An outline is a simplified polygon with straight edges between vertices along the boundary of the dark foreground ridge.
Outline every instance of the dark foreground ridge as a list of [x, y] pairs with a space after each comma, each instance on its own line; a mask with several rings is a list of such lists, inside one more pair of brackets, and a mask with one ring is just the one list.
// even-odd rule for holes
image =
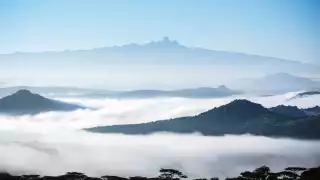
[[[128, 177], [111, 176], [107, 175], [100, 177], [89, 177], [82, 173], [76, 172], [69, 172], [64, 175], [58, 176], [51, 176], [29, 175], [24, 175], [18, 176], [12, 175], [8, 173], [0, 173], [0, 179], [3, 180], [174, 180], [187, 179], [188, 177], [181, 172], [177, 170], [171, 169], [160, 169], [160, 175], [156, 177], [151, 178], [139, 176], [132, 177], [126, 178]], [[263, 166], [251, 171], [247, 171], [240, 173], [239, 177], [229, 178], [224, 179], [227, 180], [320, 180], [320, 167], [310, 168], [308, 169], [300, 167], [290, 167], [286, 168], [282, 171], [278, 172], [272, 172], [268, 166]], [[208, 179], [209, 180], [220, 180], [216, 176]], [[193, 180], [207, 180], [207, 178], [199, 178]]]
[[99, 133], [112, 133], [135, 134], [148, 134], [157, 132], [190, 133], [199, 132], [205, 135], [210, 135], [215, 136], [229, 134], [249, 134], [276, 137], [285, 137], [307, 139], [320, 139], [320, 116], [317, 108], [300, 109], [290, 106], [276, 106], [278, 107], [268, 109], [259, 104], [254, 103], [247, 100], [236, 100], [230, 103], [208, 111], [195, 116], [185, 117], [139, 124], [103, 126], [85, 129], [89, 131]]
[[43, 112], [52, 111], [71, 111], [84, 108], [84, 107], [77, 105], [63, 102], [46, 98], [37, 94], [33, 94], [28, 90], [22, 89], [11, 95], [4, 97], [0, 99], [0, 113], [5, 114], [15, 115], [36, 114]]

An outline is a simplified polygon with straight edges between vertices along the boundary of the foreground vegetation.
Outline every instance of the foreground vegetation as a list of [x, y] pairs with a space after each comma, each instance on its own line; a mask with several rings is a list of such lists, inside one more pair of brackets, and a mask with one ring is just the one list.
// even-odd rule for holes
[[[0, 173], [0, 179], [3, 180], [177, 180], [189, 178], [181, 172], [177, 170], [171, 169], [160, 169], [160, 175], [157, 177], [150, 178], [138, 176], [126, 178], [124, 177], [113, 176], [91, 177], [85, 175], [85, 174], [77, 172], [69, 172], [64, 175], [56, 176], [25, 175], [17, 176], [6, 173]], [[232, 178], [227, 178], [224, 180], [320, 180], [320, 166], [313, 168], [308, 168], [310, 169], [299, 167], [289, 167], [280, 172], [271, 172], [270, 168], [266, 166], [262, 166], [252, 171], [247, 171], [240, 173], [240, 176]], [[207, 179], [203, 178], [197, 179], [194, 180], [219, 180], [219, 178], [213, 177], [213, 178]]]

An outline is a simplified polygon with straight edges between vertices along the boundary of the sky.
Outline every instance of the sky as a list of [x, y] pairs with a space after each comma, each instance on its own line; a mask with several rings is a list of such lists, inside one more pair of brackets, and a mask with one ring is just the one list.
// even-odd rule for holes
[[204, 0], [200, 1], [192, 0], [155, 0], [151, 1], [143, 0], [132, 1], [128, 0], [34, 0], [0, 0], [0, 53], [4, 54], [20, 51], [36, 52], [41, 51], [75, 49], [88, 49], [105, 46], [121, 45], [131, 43], [144, 43], [167, 36], [188, 46], [220, 50], [262, 55], [316, 63], [320, 61], [320, 39], [319, 35], [320, 29], [320, 0], [262, 0], [258, 1], [252, 0], [239, 1], [235, 0]]

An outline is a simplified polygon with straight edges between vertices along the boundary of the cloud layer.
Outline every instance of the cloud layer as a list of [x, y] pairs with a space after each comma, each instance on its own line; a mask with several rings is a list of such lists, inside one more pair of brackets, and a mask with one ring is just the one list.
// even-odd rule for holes
[[100, 125], [136, 123], [196, 114], [227, 103], [237, 98], [246, 98], [269, 107], [281, 104], [296, 105], [303, 107], [315, 106], [320, 100], [320, 96], [316, 96], [287, 101], [294, 93], [269, 97], [256, 97], [250, 96], [213, 99], [191, 99], [175, 98], [128, 100], [102, 99], [58, 99], [70, 102], [75, 102], [94, 108], [94, 110], [81, 110], [67, 113], [63, 112], [52, 112], [31, 116], [12, 117], [0, 115], [0, 170], [16, 173], [35, 173], [56, 175], [71, 171], [80, 171], [94, 176], [107, 175], [136, 176], [134, 175], [155, 176], [160, 168], [177, 168], [192, 177], [233, 176], [244, 170], [252, 169], [265, 164], [270, 166], [275, 170], [279, 170], [287, 166], [311, 166], [320, 165], [320, 141], [304, 141], [285, 139], [275, 139], [263, 137], [243, 136], [206, 137], [196, 134], [188, 135], [166, 134], [156, 134], [145, 136], [132, 136], [116, 134], [96, 134], [85, 132], [78, 129]]
[[111, 175], [134, 176], [134, 175], [155, 176], [160, 168], [175, 168], [184, 172], [193, 177], [207, 177], [218, 176], [222, 177], [235, 175], [242, 171], [260, 166], [266, 164], [270, 166], [275, 170], [279, 170], [287, 166], [304, 166], [308, 167], [320, 164], [320, 142], [290, 140], [288, 139], [273, 139], [264, 137], [242, 136], [209, 137], [205, 137], [195, 134], [191, 135], [157, 134], [145, 136], [138, 136], [95, 134], [77, 131], [61, 132], [44, 134], [36, 133], [1, 132], [0, 147], [0, 164], [1, 170], [17, 173], [61, 174], [67, 171], [80, 171], [95, 176], [110, 174]]

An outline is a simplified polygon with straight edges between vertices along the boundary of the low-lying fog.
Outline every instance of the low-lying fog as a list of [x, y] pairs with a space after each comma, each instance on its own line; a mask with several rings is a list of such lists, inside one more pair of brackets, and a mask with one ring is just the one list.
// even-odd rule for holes
[[[92, 126], [116, 124], [136, 123], [196, 114], [227, 103], [238, 97], [234, 97], [214, 99], [190, 99], [174, 98], [127, 100], [105, 99], [63, 99], [56, 97], [60, 100], [79, 103], [94, 108], [90, 110], [81, 110], [67, 113], [55, 112], [45, 113], [33, 116], [22, 116], [18, 117], [0, 116], [0, 171], [5, 171], [13, 173], [34, 173], [55, 175], [64, 173], [68, 171], [77, 171], [86, 173], [93, 176], [108, 175], [131, 176], [139, 175], [144, 176], [156, 176], [159, 168], [177, 168], [191, 177], [234, 176], [240, 172], [268, 164], [273, 170], [280, 170], [288, 166], [303, 166], [307, 167], [320, 165], [320, 141], [307, 141], [287, 139], [277, 139], [245, 135], [241, 136], [205, 137], [198, 134], [184, 135], [162, 133], [145, 136], [134, 136], [115, 134], [96, 134], [85, 132], [79, 129]], [[262, 104], [267, 107], [283, 104], [296, 105], [300, 107], [308, 107], [319, 105], [320, 96], [315, 96], [287, 101], [294, 93], [267, 97], [245, 97], [248, 99]]]

